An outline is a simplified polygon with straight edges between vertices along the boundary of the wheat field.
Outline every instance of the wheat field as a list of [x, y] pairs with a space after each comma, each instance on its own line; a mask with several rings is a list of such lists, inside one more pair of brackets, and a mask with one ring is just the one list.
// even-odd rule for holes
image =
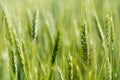
[[120, 0], [0, 0], [0, 80], [120, 80], [120, 41], [119, 43], [120, 37], [119, 33], [120, 27]]

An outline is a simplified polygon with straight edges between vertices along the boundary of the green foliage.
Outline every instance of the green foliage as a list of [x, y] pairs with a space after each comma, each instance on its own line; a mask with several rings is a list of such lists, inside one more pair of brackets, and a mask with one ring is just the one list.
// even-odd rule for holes
[[1, 40], [0, 49], [0, 80], [120, 80], [120, 41], [119, 43], [120, 38], [119, 34], [120, 26], [119, 28], [120, 22], [119, 24], [120, 11], [119, 7], [120, 3], [120, 0], [62, 0], [6, 0], [0, 0], [0, 42]]

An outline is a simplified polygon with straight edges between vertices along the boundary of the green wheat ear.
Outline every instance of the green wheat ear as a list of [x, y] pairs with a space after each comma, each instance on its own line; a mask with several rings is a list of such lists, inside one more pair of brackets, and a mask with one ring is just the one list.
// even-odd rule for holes
[[[16, 70], [17, 70], [15, 62], [16, 60], [15, 60], [15, 53], [14, 53], [14, 39], [12, 34], [12, 32], [9, 25], [9, 22], [7, 18], [7, 16], [4, 10], [3, 9], [4, 19], [5, 19], [5, 25], [6, 25], [6, 29], [8, 32], [7, 31], [8, 39], [10, 43], [9, 52], [8, 52], [8, 56], [9, 56], [9, 66], [10, 66], [9, 71], [10, 72], [10, 78], [11, 78], [11, 80], [16, 80], [17, 77], [16, 74], [17, 74], [17, 71]], [[11, 46], [12, 46], [12, 47]], [[10, 47], [11, 47], [11, 48]]]
[[[16, 58], [16, 59], [20, 58], [19, 59], [22, 64], [22, 67], [24, 71], [25, 74], [25, 68], [24, 64], [25, 66], [24, 59], [22, 49], [19, 41], [17, 37], [17, 35], [12, 25], [12, 23], [11, 25], [9, 21], [8, 21], [6, 13], [4, 12], [5, 19], [5, 23], [8, 31], [9, 37], [10, 35], [9, 40], [11, 44], [12, 48], [16, 48], [18, 52], [17, 51], [17, 55], [20, 56]], [[16, 68], [16, 71], [18, 71], [18, 68]], [[15, 53], [14, 56], [16, 57]], [[17, 74], [16, 72], [15, 74]], [[11, 53], [11, 55], [12, 55], [12, 54]], [[14, 59], [14, 61], [15, 61], [15, 60]], [[13, 61], [12, 60], [12, 62], [13, 62]], [[14, 64], [14, 66], [15, 66], [15, 65]], [[16, 76], [17, 78], [17, 75]]]
[[111, 37], [111, 42], [114, 43], [115, 38], [114, 40], [115, 36], [114, 33], [114, 26], [112, 17], [110, 17], [110, 24], [111, 28], [110, 26], [111, 34], [110, 33]]
[[107, 15], [106, 20], [106, 41], [108, 44], [109, 47], [111, 43], [112, 45], [114, 42], [114, 27], [113, 20], [111, 16]]
[[76, 76], [78, 79], [79, 80], [83, 80], [82, 76], [81, 71], [78, 65], [75, 65], [76, 72]]
[[16, 80], [16, 72], [17, 74], [16, 69], [15, 58], [14, 54], [14, 50], [9, 50], [9, 63], [10, 67], [9, 72], [10, 70], [10, 76], [11, 80]]
[[54, 46], [51, 58], [51, 67], [50, 69], [49, 80], [53, 79], [52, 78], [53, 68], [56, 60], [57, 52], [59, 47], [60, 35], [60, 30], [58, 28], [57, 33], [57, 35]]
[[36, 39], [37, 35], [37, 30], [38, 18], [38, 11], [37, 8], [34, 12], [32, 23], [32, 30], [31, 35], [33, 40]]
[[102, 42], [103, 44], [104, 42], [104, 38], [105, 40], [104, 35], [104, 33], [103, 32], [100, 24], [98, 18], [97, 14], [95, 14], [94, 17], [94, 21], [96, 25], [98, 33], [99, 36]]
[[67, 74], [68, 80], [73, 80], [73, 66], [72, 57], [73, 56], [69, 55], [68, 60], [68, 76]]
[[64, 80], [61, 69], [60, 70], [59, 66], [57, 66], [58, 72], [58, 73], [60, 80]]
[[25, 64], [26, 74], [28, 78], [30, 74], [30, 67], [29, 63], [30, 65], [29, 59], [29, 55], [27, 50], [26, 45], [24, 41], [22, 41], [22, 49], [24, 54], [23, 57], [24, 55]]
[[6, 30], [9, 32], [7, 32], [9, 36], [8, 37], [9, 41], [11, 45], [14, 45], [14, 40], [11, 29], [10, 24], [7, 18], [7, 16], [4, 10], [3, 11], [3, 12], [5, 20]]
[[110, 44], [110, 16], [108, 14], [106, 17], [106, 23], [105, 21], [106, 27], [106, 39], [107, 45], [109, 48]]
[[103, 75], [103, 80], [112, 80], [112, 71], [111, 66], [108, 55], [105, 61], [107, 63], [104, 64]]
[[[113, 72], [114, 60], [114, 39], [115, 41], [114, 37], [115, 39], [114, 34], [114, 26], [112, 16], [109, 15], [107, 19], [108, 22], [110, 22], [106, 25], [109, 26], [109, 42], [108, 46], [109, 50], [109, 57], [112, 70], [112, 80], [113, 78], [114, 72], [113, 74], [114, 70]], [[108, 40], [108, 37], [107, 38]]]
[[60, 31], [58, 29], [57, 34], [57, 36], [55, 42], [52, 54], [51, 63], [53, 66], [56, 60], [57, 53], [59, 45], [60, 35]]
[[87, 42], [88, 37], [87, 30], [87, 25], [85, 20], [82, 25], [81, 37], [82, 51], [83, 55], [82, 53], [83, 60], [85, 64], [88, 64], [89, 58], [88, 44], [88, 40]]

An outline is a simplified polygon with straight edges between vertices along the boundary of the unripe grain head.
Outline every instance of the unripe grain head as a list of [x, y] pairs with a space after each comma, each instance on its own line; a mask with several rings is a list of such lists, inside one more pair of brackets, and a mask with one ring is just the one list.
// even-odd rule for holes
[[81, 37], [82, 51], [83, 55], [82, 53], [83, 60], [85, 64], [88, 64], [89, 57], [88, 44], [88, 40], [87, 42], [88, 37], [87, 32], [87, 25], [85, 20], [82, 25]]
[[58, 29], [57, 34], [57, 38], [56, 38], [54, 46], [52, 55], [51, 64], [54, 64], [56, 60], [56, 57], [59, 45], [60, 35], [60, 31]]
[[38, 10], [36, 9], [33, 16], [32, 25], [32, 30], [31, 35], [33, 40], [36, 39], [37, 35], [37, 30], [38, 18]]

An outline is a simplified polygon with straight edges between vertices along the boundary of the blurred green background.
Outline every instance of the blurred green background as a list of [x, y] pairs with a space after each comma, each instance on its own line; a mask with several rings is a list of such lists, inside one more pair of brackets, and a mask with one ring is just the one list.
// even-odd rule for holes
[[[8, 45], [8, 41], [6, 37], [7, 32], [6, 27], [4, 20], [4, 16], [3, 11], [5, 9], [7, 15], [10, 22], [13, 26], [17, 34], [19, 41], [25, 43], [27, 53], [29, 53], [30, 57], [30, 59], [29, 57], [31, 69], [30, 67], [32, 78], [29, 80], [37, 80], [36, 76], [36, 70], [38, 71], [36, 67], [37, 63], [36, 62], [36, 58], [40, 59], [41, 71], [40, 77], [38, 80], [48, 80], [48, 78], [50, 71], [49, 66], [50, 68], [50, 63], [52, 52], [53, 47], [55, 43], [55, 41], [57, 34], [57, 30], [59, 26], [61, 33], [60, 37], [59, 48], [57, 56], [57, 61], [56, 66], [57, 64], [60, 68], [62, 72], [64, 80], [67, 80], [66, 75], [66, 71], [68, 64], [67, 62], [69, 53], [71, 55], [72, 55], [73, 60], [73, 64], [77, 64], [81, 70], [82, 68], [81, 65], [82, 64], [81, 59], [82, 55], [81, 40], [81, 26], [83, 21], [86, 20], [88, 27], [88, 42], [90, 55], [95, 55], [97, 63], [96, 65], [97, 67], [97, 71], [98, 72], [94, 73], [94, 69], [95, 68], [91, 67], [90, 76], [89, 80], [104, 80], [103, 78], [99, 78], [99, 76], [102, 65], [104, 53], [101, 43], [101, 41], [97, 33], [96, 26], [93, 20], [93, 15], [97, 14], [100, 24], [104, 34], [105, 34], [105, 24], [106, 16], [107, 14], [112, 16], [113, 20], [115, 33], [114, 54], [114, 63], [115, 79], [113, 80], [120, 80], [120, 41], [119, 43], [120, 37], [119, 33], [120, 27], [120, 0], [0, 0], [0, 80], [8, 80], [10, 79], [9, 72], [9, 66], [8, 51], [9, 47], [6, 45]], [[30, 34], [32, 23], [33, 15], [36, 8], [38, 11], [37, 35], [35, 48], [31, 47], [34, 46], [31, 41]], [[60, 80], [55, 77], [57, 74], [55, 71], [54, 79], [52, 80]], [[73, 80], [77, 80], [74, 76]], [[94, 75], [98, 76], [97, 77], [96, 79]], [[81, 71], [81, 75], [82, 73], [82, 69]]]

